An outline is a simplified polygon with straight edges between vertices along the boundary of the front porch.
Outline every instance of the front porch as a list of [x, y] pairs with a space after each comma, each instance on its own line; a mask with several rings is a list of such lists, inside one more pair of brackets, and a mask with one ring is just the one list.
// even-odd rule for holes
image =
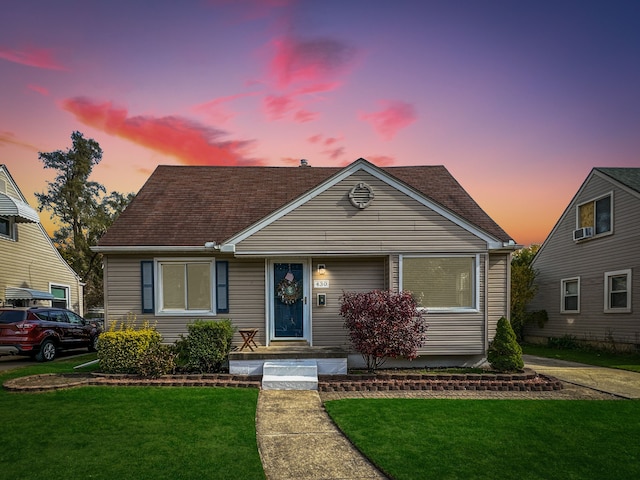
[[340, 347], [314, 347], [302, 344], [261, 346], [254, 347], [253, 351], [249, 349], [232, 351], [229, 355], [229, 374], [262, 375], [264, 363], [282, 360], [291, 361], [314, 361], [317, 365], [317, 373], [321, 375], [344, 375], [348, 374], [347, 367], [348, 351]]

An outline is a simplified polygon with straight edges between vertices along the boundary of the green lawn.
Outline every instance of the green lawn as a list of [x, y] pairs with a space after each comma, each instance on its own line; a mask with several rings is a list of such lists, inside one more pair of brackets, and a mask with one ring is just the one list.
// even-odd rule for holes
[[435, 399], [350, 399], [326, 402], [326, 409], [337, 424], [358, 448], [393, 479], [526, 479], [563, 480], [592, 478], [602, 480], [640, 478], [640, 401], [455, 400]]
[[[258, 389], [142, 387], [82, 387], [72, 389], [43, 393], [17, 393], [0, 390], [0, 408], [3, 437], [0, 452], [0, 478], [39, 479], [191, 479], [215, 478], [226, 479], [265, 479], [256, 444], [255, 417]], [[0, 375], [0, 381], [26, 374], [73, 371], [72, 367], [92, 357], [30, 366]]]
[[526, 344], [522, 346], [523, 353], [545, 357], [571, 361], [593, 365], [627, 370], [640, 372], [640, 353], [630, 352], [614, 352], [591, 349], [579, 349], [555, 348], [544, 345], [536, 345]]

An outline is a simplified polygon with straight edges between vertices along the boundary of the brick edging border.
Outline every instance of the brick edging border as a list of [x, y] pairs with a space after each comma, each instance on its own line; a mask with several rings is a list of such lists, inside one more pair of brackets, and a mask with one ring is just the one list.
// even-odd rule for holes
[[[410, 391], [414, 390], [431, 391], [555, 391], [563, 389], [563, 383], [554, 377], [538, 374], [530, 370], [516, 374], [377, 374], [319, 375], [318, 390], [322, 392], [365, 391]], [[207, 387], [261, 388], [261, 375], [206, 374], [196, 375], [169, 375], [158, 378], [146, 378], [130, 375], [94, 374], [44, 374], [7, 380], [3, 386], [6, 390], [18, 392], [41, 392], [74, 387], [83, 385], [160, 386], [186, 387], [190, 386]]]

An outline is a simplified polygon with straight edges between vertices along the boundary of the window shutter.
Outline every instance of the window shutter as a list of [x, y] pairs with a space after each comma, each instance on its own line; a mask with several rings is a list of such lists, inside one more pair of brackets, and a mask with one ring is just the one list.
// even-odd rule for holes
[[229, 313], [228, 296], [228, 261], [216, 261], [216, 289], [217, 313]]
[[142, 309], [142, 313], [154, 313], [154, 289], [153, 266], [153, 261], [141, 261], [141, 287]]

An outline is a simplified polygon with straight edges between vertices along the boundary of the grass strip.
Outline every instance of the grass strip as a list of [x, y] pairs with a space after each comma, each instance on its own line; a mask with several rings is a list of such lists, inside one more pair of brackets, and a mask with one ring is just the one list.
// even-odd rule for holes
[[504, 478], [562, 480], [592, 478], [605, 479], [640, 478], [640, 449], [637, 442], [640, 435], [640, 401], [452, 400], [438, 399], [349, 399], [326, 402], [326, 409], [336, 423], [357, 447], [388, 475], [397, 480], [425, 478], [450, 479], [489, 479]]

